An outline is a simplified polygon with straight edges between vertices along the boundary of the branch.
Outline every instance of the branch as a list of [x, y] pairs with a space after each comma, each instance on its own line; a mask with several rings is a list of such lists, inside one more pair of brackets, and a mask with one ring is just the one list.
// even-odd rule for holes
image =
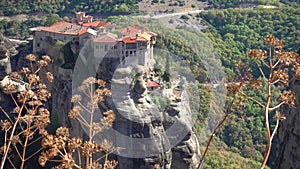
[[281, 102], [281, 103], [275, 106], [276, 107], [269, 108], [269, 111], [272, 111], [278, 108], [282, 105], [286, 103], [285, 102]]
[[10, 159], [11, 158], [7, 158], [9, 162], [12, 166], [14, 169], [16, 169], [15, 165], [13, 163]]
[[257, 62], [256, 60], [255, 62], [260, 72], [264, 79], [264, 80], [268, 80], [267, 79], [261, 67]]
[[202, 156], [199, 164], [197, 168], [198, 169], [200, 169], [203, 165], [205, 157], [207, 153], [209, 147], [212, 142], [212, 140], [215, 135], [220, 129], [221, 127], [228, 117], [230, 112], [232, 111], [234, 102], [237, 96], [237, 94], [240, 92], [236, 92], [233, 99], [232, 100], [229, 107], [228, 108], [225, 113], [225, 115], [221, 121], [214, 130], [210, 137], [205, 150]]
[[248, 95], [241, 91], [238, 92], [240, 93], [246, 97], [259, 105], [263, 108], [265, 108], [265, 106], [259, 101]]
[[9, 116], [8, 115], [6, 111], [0, 106], [0, 109], [3, 113], [8, 119], [13, 125], [13, 122]]
[[33, 153], [28, 157], [24, 160], [26, 161], [28, 160], [38, 153], [44, 148], [42, 146], [41, 148]]
[[276, 120], [276, 125], [270, 139], [271, 143], [278, 129], [279, 125], [279, 119]]

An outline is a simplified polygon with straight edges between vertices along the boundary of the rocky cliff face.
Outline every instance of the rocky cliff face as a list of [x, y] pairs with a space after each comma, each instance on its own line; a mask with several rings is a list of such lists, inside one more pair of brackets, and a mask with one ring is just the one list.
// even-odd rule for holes
[[278, 133], [277, 154], [276, 164], [273, 168], [280, 169], [300, 169], [300, 127], [299, 123], [300, 119], [300, 81], [294, 83], [293, 89], [296, 94], [296, 107], [294, 108], [287, 108], [289, 107], [284, 108], [284, 113], [286, 117], [286, 120], [282, 121], [280, 125]]
[[[11, 64], [11, 57], [15, 56], [18, 52], [16, 49], [17, 45], [16, 44], [12, 42], [1, 34], [0, 35], [0, 81], [12, 71]], [[1, 92], [0, 93], [0, 103], [1, 107], [8, 111], [12, 108], [14, 104], [12, 102], [9, 96], [6, 95]]]
[[114, 135], [110, 132], [113, 136], [112, 140], [117, 145], [125, 148], [119, 157], [119, 169], [147, 169], [154, 168], [155, 165], [159, 165], [163, 169], [191, 169], [195, 168], [199, 162], [200, 154], [198, 141], [192, 130], [191, 114], [185, 111], [185, 104], [184, 99], [179, 99], [184, 96], [184, 92], [181, 93], [177, 101], [170, 101], [170, 105], [165, 107], [164, 111], [160, 111], [151, 100], [148, 94], [149, 92], [146, 87], [145, 79], [147, 70], [138, 68], [133, 71], [136, 73], [135, 80], [131, 79], [128, 75], [132, 75], [132, 68], [119, 68], [114, 73], [114, 77], [112, 81], [112, 90], [113, 92], [112, 101], [115, 107], [115, 112], [117, 112], [117, 116], [114, 127], [116, 131], [123, 134], [121, 135]]

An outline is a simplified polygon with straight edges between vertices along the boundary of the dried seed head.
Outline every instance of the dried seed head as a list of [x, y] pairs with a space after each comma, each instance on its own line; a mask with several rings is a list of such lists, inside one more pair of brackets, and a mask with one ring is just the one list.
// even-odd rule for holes
[[99, 163], [94, 161], [92, 164], [92, 169], [102, 169], [104, 167]]
[[63, 168], [69, 168], [69, 169], [73, 168], [74, 164], [75, 166], [75, 161], [72, 156], [71, 154], [66, 154], [62, 156], [62, 160], [63, 160], [62, 164]]
[[21, 77], [19, 73], [17, 72], [11, 72], [9, 75], [9, 77], [17, 79], [20, 79]]
[[6, 94], [10, 94], [18, 92], [17, 91], [17, 86], [14, 84], [10, 83], [8, 84], [3, 87], [3, 92]]
[[51, 134], [47, 135], [45, 135], [47, 136], [43, 138], [42, 143], [41, 142], [42, 147], [47, 148], [45, 147], [51, 146], [49, 147], [53, 146], [54, 142], [54, 138], [53, 135], [49, 135]]
[[248, 54], [250, 58], [252, 58], [257, 59], [255, 58], [262, 60], [266, 59], [267, 55], [267, 51], [259, 49], [254, 49], [256, 50], [251, 49]]
[[286, 86], [289, 84], [289, 78], [288, 69], [283, 69], [285, 70], [280, 69], [279, 70], [275, 70], [272, 77], [272, 82], [278, 81], [278, 80]]
[[82, 138], [78, 137], [74, 138], [72, 138], [72, 139], [68, 141], [68, 152], [71, 153], [75, 151], [75, 149], [79, 148], [81, 146], [82, 142]]
[[29, 74], [31, 72], [29, 68], [25, 67], [24, 67], [19, 71], [23, 74]]
[[43, 167], [45, 167], [45, 165], [48, 159], [45, 153], [43, 152], [42, 152], [38, 159], [39, 166], [40, 165]]
[[59, 127], [56, 131], [56, 136], [58, 136], [69, 137], [70, 135], [69, 129], [65, 127]]
[[107, 152], [109, 152], [113, 150], [114, 148], [113, 144], [109, 141], [106, 139], [104, 139], [101, 144], [102, 149]]
[[47, 62], [50, 63], [52, 61], [50, 57], [48, 55], [44, 55], [43, 57], [42, 55], [42, 59]]
[[118, 164], [118, 162], [114, 160], [106, 160], [104, 164], [104, 168], [107, 169], [115, 169]]
[[82, 155], [85, 156], [90, 156], [94, 153], [94, 149], [95, 147], [94, 143], [90, 142], [92, 141], [88, 141], [84, 143], [82, 147]]
[[39, 67], [44, 67], [48, 66], [48, 62], [47, 62], [44, 60], [39, 60], [38, 59], [37, 64]]
[[280, 100], [285, 104], [289, 105], [291, 107], [295, 107], [295, 98], [296, 100], [295, 95], [295, 93], [290, 90], [286, 91], [283, 91], [280, 95], [278, 99]]
[[38, 83], [40, 80], [39, 76], [38, 76], [35, 74], [29, 74], [27, 77], [27, 78], [30, 84], [31, 83]]
[[111, 127], [112, 126], [115, 119], [115, 114], [112, 110], [108, 110], [110, 111], [107, 111], [103, 113], [105, 116], [103, 119], [104, 124], [109, 127]]
[[32, 54], [28, 54], [25, 58], [26, 59], [33, 62], [34, 61], [36, 61], [36, 56]]
[[52, 73], [48, 72], [47, 71], [46, 76], [47, 80], [51, 83], [52, 83], [54, 78]]
[[82, 109], [80, 106], [74, 106], [70, 111], [68, 114], [68, 117], [71, 119], [75, 119]]
[[276, 111], [276, 113], [274, 117], [276, 120], [286, 120], [286, 117], [282, 114], [280, 112]]
[[12, 126], [12, 125], [9, 121], [5, 120], [4, 121], [2, 120], [1, 119], [0, 124], [2, 131], [8, 131]]
[[73, 95], [71, 99], [72, 104], [73, 103], [76, 102], [80, 102], [82, 99], [81, 95]]
[[265, 38], [264, 43], [270, 46], [273, 46], [277, 49], [282, 49], [283, 45], [282, 41], [281, 41], [273, 35], [271, 33], [269, 36], [268, 34]]

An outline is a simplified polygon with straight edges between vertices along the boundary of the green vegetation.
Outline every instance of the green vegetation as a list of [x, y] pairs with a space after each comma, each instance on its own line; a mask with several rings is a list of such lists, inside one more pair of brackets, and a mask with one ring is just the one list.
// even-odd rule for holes
[[69, 12], [73, 13], [77, 11], [84, 11], [90, 14], [101, 13], [121, 13], [125, 14], [135, 12], [137, 12], [137, 0], [120, 0], [116, 1], [108, 0], [109, 1], [95, 0], [84, 1], [78, 0], [71, 1], [63, 0], [59, 0], [57, 1], [15, 1], [13, 4], [9, 1], [2, 1], [0, 8], [0, 15], [10, 16], [12, 15], [37, 12], [44, 12], [50, 14], [56, 13], [62, 15], [65, 13]]
[[[200, 14], [197, 16], [204, 19], [210, 27], [204, 31], [207, 36], [211, 38], [215, 45], [222, 60], [224, 66], [233, 70], [236, 61], [241, 60], [251, 65], [246, 56], [250, 48], [263, 48], [262, 38], [268, 34], [273, 34], [280, 39], [282, 39], [286, 50], [298, 51], [300, 42], [299, 36], [300, 32], [299, 28], [300, 26], [300, 9], [298, 8], [284, 7], [286, 8], [272, 9], [259, 9], [255, 10], [235, 9], [229, 9], [222, 11], [210, 10], [209, 12]], [[229, 73], [231, 70], [227, 69]]]
[[281, 3], [293, 6], [297, 6], [300, 4], [299, 1], [295, 0], [278, 0], [280, 1], [274, 0], [201, 0], [199, 1], [206, 2], [206, 1], [212, 6], [210, 7], [217, 8], [227, 8], [236, 7], [240, 5], [244, 4], [247, 6], [252, 7], [255, 5], [281, 5]]

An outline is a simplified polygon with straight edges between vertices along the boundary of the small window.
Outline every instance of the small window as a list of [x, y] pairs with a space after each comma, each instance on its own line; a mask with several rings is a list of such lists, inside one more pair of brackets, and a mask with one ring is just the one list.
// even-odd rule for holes
[[44, 38], [40, 38], [41, 42], [43, 39]]
[[37, 47], [40, 47], [40, 44], [38, 42]]
[[99, 49], [99, 45], [96, 45], [96, 49]]
[[64, 36], [64, 40], [66, 40], [66, 36]]
[[109, 50], [108, 49], [108, 45], [105, 45], [105, 51]]

